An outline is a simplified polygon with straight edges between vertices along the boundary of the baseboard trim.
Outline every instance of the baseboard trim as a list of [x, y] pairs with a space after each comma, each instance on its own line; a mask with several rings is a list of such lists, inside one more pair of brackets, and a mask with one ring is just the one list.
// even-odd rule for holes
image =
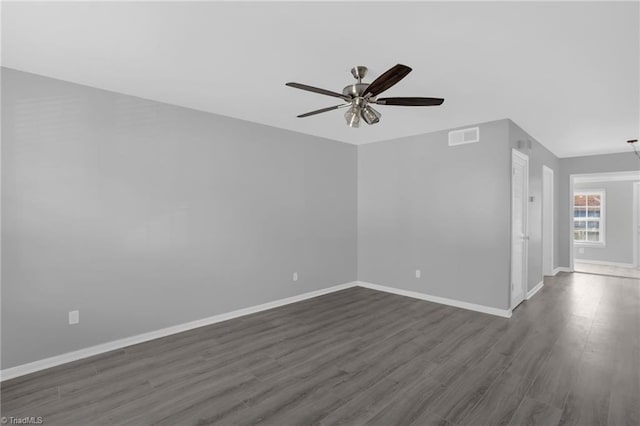
[[574, 271], [570, 268], [566, 267], [558, 267], [553, 270], [553, 276], [557, 275], [560, 272], [572, 272]]
[[602, 261], [585, 259], [581, 259], [575, 258], [574, 261], [576, 263], [581, 263], [597, 265], [608, 266], [620, 267], [627, 268], [635, 268], [636, 266], [632, 263], [622, 263], [618, 262]]
[[359, 282], [350, 282], [286, 298], [201, 319], [113, 341], [28, 363], [5, 369], [0, 371], [0, 381], [4, 381], [71, 362], [152, 340], [239, 317], [275, 308], [338, 291], [357, 286]]
[[[510, 318], [512, 313], [510, 309], [500, 309], [407, 290], [359, 281], [347, 283], [294, 296], [197, 320], [105, 343], [9, 368], [0, 371], [0, 381], [4, 381], [82, 359], [141, 343], [228, 320], [294, 303], [315, 297], [357, 286], [433, 302], [455, 307], [503, 317]], [[530, 297], [539, 290], [538, 285], [526, 296]]]
[[507, 318], [511, 317], [512, 313], [511, 309], [502, 309], [455, 300], [407, 290], [359, 281], [356, 285], [371, 289], [419, 299], [465, 309], [498, 316]]
[[543, 280], [542, 282], [541, 280], [535, 287], [527, 292], [526, 299], [527, 300], [531, 299], [535, 294], [543, 288], [544, 284]]

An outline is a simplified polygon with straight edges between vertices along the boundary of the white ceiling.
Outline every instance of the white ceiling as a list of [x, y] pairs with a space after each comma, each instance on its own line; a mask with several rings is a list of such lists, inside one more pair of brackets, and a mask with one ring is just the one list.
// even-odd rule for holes
[[[556, 154], [562, 157], [629, 150], [625, 140], [639, 137], [640, 105], [639, 3], [580, 2], [558, 3], [523, 2], [325, 3], [136, 2], [112, 3], [70, 2], [2, 3], [2, 62], [4, 66], [97, 87], [351, 143], [378, 141], [509, 117]], [[338, 91], [354, 80], [348, 71], [356, 64], [370, 67], [370, 80], [396, 63], [410, 65], [414, 71], [396, 86], [385, 92], [385, 96], [433, 96], [447, 99], [442, 107], [417, 108], [381, 106], [382, 123], [353, 130], [345, 125], [342, 109], [303, 119], [294, 118], [297, 114], [341, 103], [337, 99], [285, 87], [284, 82], [295, 81]]]

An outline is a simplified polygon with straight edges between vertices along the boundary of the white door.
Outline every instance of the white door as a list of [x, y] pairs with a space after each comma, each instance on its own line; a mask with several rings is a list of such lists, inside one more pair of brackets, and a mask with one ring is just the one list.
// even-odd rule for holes
[[512, 243], [511, 254], [511, 307], [514, 308], [525, 299], [527, 280], [528, 238], [528, 228], [527, 224], [528, 212], [528, 157], [516, 150], [512, 150], [512, 172], [511, 221], [512, 225], [511, 234]]
[[547, 166], [543, 166], [542, 171], [543, 182], [542, 207], [542, 223], [543, 275], [549, 276], [553, 275], [554, 263], [554, 241], [553, 232], [554, 224], [553, 220], [554, 216], [554, 195], [553, 191], [554, 185], [554, 171]]

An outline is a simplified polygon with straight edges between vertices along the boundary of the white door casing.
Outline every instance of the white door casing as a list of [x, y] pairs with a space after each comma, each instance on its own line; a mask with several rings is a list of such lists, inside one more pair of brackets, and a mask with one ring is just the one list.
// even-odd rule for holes
[[[620, 181], [638, 181], [640, 178], [640, 171], [624, 171], [620, 172], [610, 172], [579, 174], [573, 174], [569, 175], [569, 197], [568, 201], [569, 215], [569, 272], [574, 272], [574, 219], [573, 214], [574, 192], [574, 187], [576, 183], [592, 183]], [[636, 234], [636, 238], [634, 238], [633, 251], [634, 249], [633, 259], [640, 269], [640, 242], [636, 241], [640, 238], [637, 234], [640, 230], [640, 213], [635, 214], [635, 211], [640, 209], [639, 205], [640, 201], [640, 195], [638, 187], [640, 185], [634, 184], [634, 195], [639, 194], [633, 204], [633, 227], [636, 229], [631, 229], [632, 233]]]
[[524, 300], [526, 294], [527, 284], [528, 242], [529, 237], [528, 232], [528, 208], [529, 162], [528, 156], [514, 149], [513, 148], [512, 153], [511, 209], [511, 307], [513, 309]]
[[633, 187], [634, 191], [633, 196], [633, 224], [634, 230], [633, 230], [635, 238], [634, 243], [634, 262], [636, 267], [640, 269], [640, 182], [635, 182]]
[[543, 186], [542, 209], [542, 243], [543, 275], [552, 276], [554, 269], [554, 173], [552, 169], [543, 165], [542, 168]]

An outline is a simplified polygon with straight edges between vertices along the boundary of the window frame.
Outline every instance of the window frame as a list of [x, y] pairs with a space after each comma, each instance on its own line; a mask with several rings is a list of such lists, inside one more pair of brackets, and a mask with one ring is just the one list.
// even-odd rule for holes
[[[580, 190], [574, 190], [572, 202], [572, 212], [571, 210], [573, 225], [573, 233], [572, 237], [574, 245], [585, 247], [606, 247], [606, 191], [603, 189], [582, 189]], [[575, 230], [577, 229], [575, 226], [576, 221], [575, 214], [575, 196], [588, 196], [590, 195], [595, 195], [600, 196], [600, 216], [597, 220], [600, 225], [598, 229], [600, 237], [600, 241], [583, 241], [575, 240]], [[589, 221], [588, 213], [587, 212], [584, 221], [587, 222]]]

